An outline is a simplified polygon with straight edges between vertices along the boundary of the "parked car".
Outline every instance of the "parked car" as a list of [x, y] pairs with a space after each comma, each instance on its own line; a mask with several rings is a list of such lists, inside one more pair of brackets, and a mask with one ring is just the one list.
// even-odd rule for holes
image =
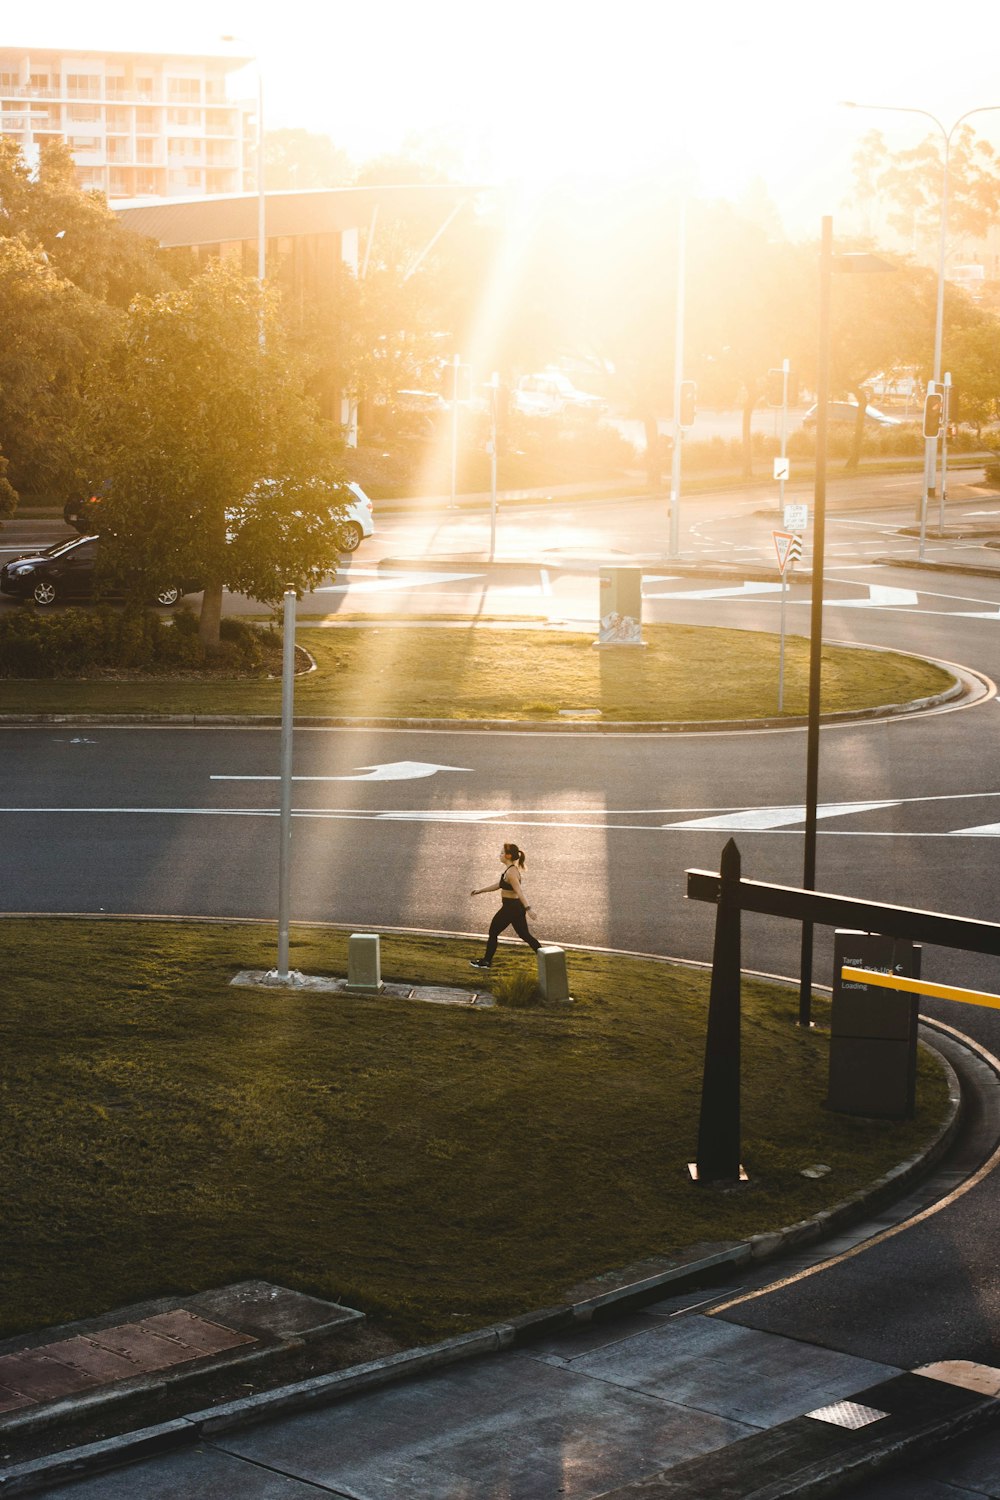
[[[827, 420], [829, 424], [845, 423], [853, 425], [857, 421], [858, 403], [849, 401], [830, 401], [827, 407]], [[870, 404], [865, 406], [865, 424], [880, 427], [889, 427], [906, 425], [899, 419], [888, 415]], [[814, 404], [803, 416], [803, 427], [814, 427], [816, 423], [818, 404]]]
[[[374, 534], [373, 505], [358, 483], [350, 482], [336, 487], [330, 505], [336, 505], [343, 513], [332, 520], [336, 523], [338, 548], [343, 552], [353, 553], [362, 541]], [[99, 530], [102, 490], [92, 494], [73, 498], [66, 502], [63, 513], [66, 523], [82, 533], [95, 536]]]
[[374, 533], [373, 504], [360, 485], [352, 481], [340, 488], [348, 493], [338, 495], [336, 503], [344, 506], [344, 514], [337, 522], [337, 534], [338, 546], [342, 552], [351, 553], [355, 551], [362, 540], [371, 537]]
[[575, 387], [567, 376], [559, 371], [547, 370], [543, 372], [522, 376], [519, 380], [512, 399], [515, 409], [528, 416], [561, 416], [598, 418], [607, 412], [607, 402], [602, 398], [582, 391]]
[[[0, 571], [0, 592], [21, 600], [32, 600], [39, 606], [49, 606], [60, 600], [91, 599], [95, 595], [96, 572], [100, 546], [100, 536], [88, 535], [55, 544], [42, 552], [25, 554], [6, 563]], [[193, 580], [178, 580], [168, 575], [154, 592], [150, 602], [169, 607], [175, 605], [183, 595], [200, 590], [202, 584]], [[101, 598], [122, 598], [125, 591], [108, 578], [99, 580]]]

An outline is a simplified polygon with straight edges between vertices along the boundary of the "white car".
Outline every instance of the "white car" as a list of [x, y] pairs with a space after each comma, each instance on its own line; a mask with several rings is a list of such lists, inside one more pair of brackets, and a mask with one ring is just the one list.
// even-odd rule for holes
[[346, 553], [353, 553], [364, 539], [371, 537], [374, 533], [373, 504], [359, 484], [352, 481], [343, 487], [348, 493], [338, 497], [338, 504], [344, 504], [345, 513], [338, 523], [337, 539], [340, 550]]
[[[334, 485], [330, 491], [331, 511], [334, 505], [339, 513], [335, 518], [331, 513], [331, 518], [336, 528], [337, 548], [344, 553], [354, 553], [363, 540], [374, 535], [373, 503], [358, 483], [352, 481]], [[230, 542], [234, 537], [233, 527], [238, 523], [238, 513], [230, 510], [227, 514]], [[261, 487], [257, 487], [247, 498], [244, 504], [252, 504]]]
[[513, 403], [516, 409], [528, 416], [549, 416], [564, 415], [578, 417], [598, 418], [607, 412], [607, 403], [601, 398], [582, 391], [575, 387], [566, 375], [559, 371], [547, 370], [539, 373], [521, 376], [513, 396]]

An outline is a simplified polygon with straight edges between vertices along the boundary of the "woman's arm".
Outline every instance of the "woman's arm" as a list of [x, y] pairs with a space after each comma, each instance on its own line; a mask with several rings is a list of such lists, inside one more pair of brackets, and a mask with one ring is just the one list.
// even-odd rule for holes
[[470, 894], [474, 896], [487, 893], [491, 891], [502, 889], [499, 883], [488, 887], [477, 889], [473, 889]]

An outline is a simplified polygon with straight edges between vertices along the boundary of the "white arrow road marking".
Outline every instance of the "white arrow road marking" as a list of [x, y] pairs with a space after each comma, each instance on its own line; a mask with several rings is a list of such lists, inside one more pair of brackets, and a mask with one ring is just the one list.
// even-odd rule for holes
[[[427, 778], [441, 771], [466, 771], [470, 769], [438, 764], [409, 761], [399, 761], [359, 769], [361, 774], [334, 776], [293, 776], [292, 781], [303, 782], [380, 781], [394, 781]], [[267, 782], [280, 781], [280, 775], [232, 775], [212, 774], [210, 780]]]
[[727, 598], [743, 598], [758, 595], [780, 592], [781, 584], [762, 582], [758, 583], [744, 582], [741, 586], [706, 590], [686, 590], [655, 593], [643, 588], [642, 593], [643, 597], [663, 599], [708, 600]]
[[[780, 807], [766, 807], [661, 825], [665, 828], [682, 829], [713, 829], [721, 831], [764, 830], [783, 827], [804, 821], [807, 812], [804, 805]], [[897, 800], [820, 805], [817, 809], [817, 818], [826, 818], [898, 806]]]
[[970, 827], [954, 831], [955, 836], [996, 836], [1000, 835], [1000, 823], [990, 824]]

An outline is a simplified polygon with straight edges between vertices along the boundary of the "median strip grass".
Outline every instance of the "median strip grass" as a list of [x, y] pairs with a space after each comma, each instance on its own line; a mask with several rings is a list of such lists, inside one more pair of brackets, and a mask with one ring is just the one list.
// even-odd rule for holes
[[[301, 628], [296, 639], [314, 658], [317, 668], [296, 683], [296, 714], [305, 717], [410, 717], [555, 721], [568, 710], [596, 709], [605, 720], [626, 722], [749, 720], [777, 715], [779, 640], [772, 634], [672, 625], [646, 625], [644, 649], [594, 650], [591, 633], [531, 629], [396, 627], [389, 622], [341, 630]], [[281, 685], [279, 680], [142, 678], [141, 674], [118, 674], [115, 679], [3, 681], [3, 708], [6, 713], [280, 714]], [[936, 665], [897, 653], [829, 646], [823, 650], [822, 711], [832, 713], [905, 703], [939, 693], [952, 684], [951, 674]], [[784, 715], [794, 718], [807, 712], [808, 640], [793, 635], [786, 641]]]
[[[825, 1003], [817, 1001], [818, 1031], [799, 1031], [792, 991], [748, 980], [744, 987], [743, 1140], [750, 1185], [730, 1192], [693, 1188], [685, 1171], [696, 1141], [708, 984], [702, 971], [584, 952], [571, 952], [573, 1007], [454, 1009], [397, 999], [231, 988], [235, 971], [273, 965], [274, 932], [252, 925], [6, 918], [3, 1018], [5, 1131], [0, 1139], [3, 1233], [0, 1333], [8, 1335], [140, 1301], [260, 1277], [362, 1308], [399, 1339], [431, 1339], [557, 1301], [575, 1284], [612, 1268], [780, 1227], [846, 1198], [913, 1153], [945, 1117], [948, 1090], [936, 1060], [921, 1052], [915, 1121], [868, 1121], [825, 1111], [828, 1046]], [[386, 935], [381, 949], [384, 979], [468, 985], [472, 941]], [[307, 973], [345, 974], [347, 935], [330, 929], [293, 929], [291, 964]], [[501, 948], [502, 973], [531, 972], [531, 955]], [[831, 1170], [815, 1180], [800, 1174], [819, 1163]]]

